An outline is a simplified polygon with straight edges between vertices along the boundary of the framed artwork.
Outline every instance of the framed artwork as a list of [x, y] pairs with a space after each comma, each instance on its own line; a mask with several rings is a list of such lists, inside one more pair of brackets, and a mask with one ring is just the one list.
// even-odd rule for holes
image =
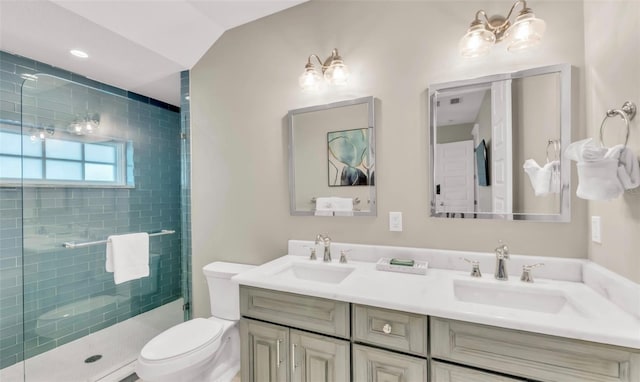
[[328, 170], [328, 185], [332, 187], [347, 186], [363, 186], [374, 185], [374, 165], [371, 161], [372, 154], [370, 149], [369, 128], [358, 129], [329, 132], [327, 134]]

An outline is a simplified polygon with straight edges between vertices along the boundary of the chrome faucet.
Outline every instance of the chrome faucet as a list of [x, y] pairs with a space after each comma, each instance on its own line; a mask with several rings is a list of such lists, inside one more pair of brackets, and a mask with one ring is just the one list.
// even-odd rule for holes
[[508, 246], [500, 241], [500, 245], [495, 249], [496, 259], [496, 266], [494, 275], [495, 279], [504, 281], [508, 280], [508, 274], [506, 270], [506, 262], [509, 258], [509, 251]]
[[326, 234], [318, 234], [315, 240], [315, 244], [318, 245], [321, 241], [324, 245], [324, 252], [323, 261], [326, 262], [332, 262], [331, 255], [330, 247], [331, 243], [331, 238]]

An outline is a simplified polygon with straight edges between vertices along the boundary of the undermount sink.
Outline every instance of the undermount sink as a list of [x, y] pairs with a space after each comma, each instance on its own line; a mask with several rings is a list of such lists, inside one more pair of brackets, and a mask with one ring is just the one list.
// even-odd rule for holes
[[570, 303], [560, 289], [535, 289], [535, 286], [525, 286], [514, 288], [513, 284], [508, 285], [506, 284], [502, 285], [494, 283], [475, 282], [459, 280], [454, 280], [454, 295], [459, 301], [524, 310], [546, 313], [558, 313]]
[[301, 280], [312, 281], [334, 284], [338, 284], [353, 272], [354, 268], [342, 265], [335, 264], [313, 263], [306, 263], [294, 262], [281, 271], [276, 273], [274, 276], [281, 276], [290, 277]]

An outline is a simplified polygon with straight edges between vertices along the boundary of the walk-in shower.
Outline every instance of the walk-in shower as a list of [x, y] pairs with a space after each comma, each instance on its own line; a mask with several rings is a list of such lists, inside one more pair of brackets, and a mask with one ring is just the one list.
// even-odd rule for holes
[[[189, 272], [182, 271], [188, 265], [188, 247], [183, 229], [189, 220], [187, 204], [188, 186], [188, 148], [184, 141], [186, 127], [177, 108], [119, 89], [94, 82], [37, 62], [0, 52], [2, 90], [0, 116], [0, 371], [0, 379], [34, 382], [97, 380], [133, 361], [142, 345], [160, 331], [184, 319], [183, 307], [188, 306]], [[105, 271], [105, 243], [108, 236], [133, 232], [149, 232], [149, 276], [115, 285], [113, 274]]]

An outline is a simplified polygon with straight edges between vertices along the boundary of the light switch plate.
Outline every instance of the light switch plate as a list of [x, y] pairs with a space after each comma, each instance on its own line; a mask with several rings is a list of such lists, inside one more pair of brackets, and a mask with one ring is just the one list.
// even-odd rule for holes
[[389, 229], [390, 231], [399, 232], [403, 231], [402, 222], [402, 212], [389, 212]]
[[601, 230], [601, 217], [599, 216], [592, 216], [591, 219], [591, 239], [593, 242], [601, 244], [602, 243]]

